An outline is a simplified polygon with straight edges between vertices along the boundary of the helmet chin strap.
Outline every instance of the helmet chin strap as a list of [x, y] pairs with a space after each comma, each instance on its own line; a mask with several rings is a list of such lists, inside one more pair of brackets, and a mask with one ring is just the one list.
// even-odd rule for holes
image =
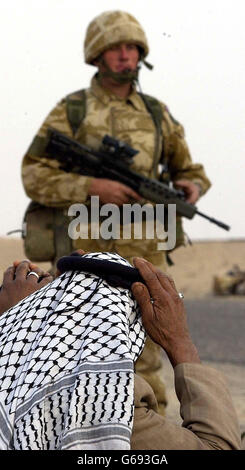
[[109, 77], [116, 81], [117, 83], [121, 84], [132, 83], [136, 81], [137, 81], [140, 68], [139, 66], [134, 70], [130, 69], [126, 69], [121, 72], [115, 72], [110, 69], [103, 57], [99, 61], [103, 66], [105, 70], [103, 72], [99, 69], [97, 76], [99, 80], [100, 80], [105, 77]]
[[144, 59], [142, 61], [145, 66], [150, 70], [153, 70], [154, 66]]

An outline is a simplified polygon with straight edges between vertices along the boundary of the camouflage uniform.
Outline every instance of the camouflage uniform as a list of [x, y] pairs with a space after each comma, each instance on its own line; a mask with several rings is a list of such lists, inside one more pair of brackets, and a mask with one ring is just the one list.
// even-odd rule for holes
[[[103, 89], [96, 77], [92, 79], [90, 88], [86, 90], [86, 114], [79, 128], [74, 135], [67, 117], [67, 103], [65, 98], [53, 109], [44, 122], [24, 158], [22, 168], [22, 178], [27, 195], [33, 200], [50, 207], [68, 208], [72, 203], [84, 203], [89, 204], [88, 191], [92, 178], [70, 173], [66, 173], [58, 169], [55, 162], [40, 158], [48, 127], [52, 127], [69, 136], [95, 149], [99, 148], [103, 136], [107, 134], [126, 142], [140, 152], [134, 158], [132, 169], [148, 177], [153, 177], [153, 166], [156, 132], [154, 123], [142, 99], [133, 86], [130, 95], [125, 99], [120, 98], [107, 89]], [[193, 164], [184, 136], [183, 127], [172, 118], [165, 104], [161, 103], [163, 118], [162, 122], [163, 146], [165, 160], [168, 164], [173, 181], [183, 178], [188, 179], [199, 184], [203, 194], [209, 188], [210, 184], [201, 164]], [[151, 240], [139, 240], [135, 239], [127, 240], [83, 240], [73, 241], [73, 248], [82, 248], [86, 251], [109, 251], [116, 252], [131, 262], [134, 256], [143, 257], [162, 269], [166, 270], [166, 257], [164, 251], [157, 251], [157, 239]], [[100, 22], [91, 23], [88, 29], [85, 44], [85, 58], [87, 63], [91, 63], [94, 58], [93, 50], [101, 52], [115, 42], [125, 41], [125, 27], [116, 24], [115, 20], [111, 23], [111, 15], [100, 15]], [[150, 383], [154, 388], [162, 413], [166, 401], [164, 385], [158, 374], [161, 364], [161, 360], [158, 347], [148, 339], [146, 347], [138, 363], [136, 368]], [[144, 47], [145, 56], [148, 51], [143, 33], [135, 19], [128, 15], [126, 19], [132, 21], [135, 27], [135, 39], [130, 32], [127, 40]], [[105, 25], [113, 35], [104, 33], [104, 44], [98, 31], [98, 26], [103, 19]], [[94, 48], [89, 47], [91, 42], [92, 37]], [[180, 230], [180, 239], [182, 235]]]

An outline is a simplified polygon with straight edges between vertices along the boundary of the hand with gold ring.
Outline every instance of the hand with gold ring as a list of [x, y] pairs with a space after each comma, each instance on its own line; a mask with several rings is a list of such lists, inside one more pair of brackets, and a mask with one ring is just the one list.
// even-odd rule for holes
[[177, 292], [174, 282], [171, 277], [164, 273], [149, 262], [141, 258], [134, 258], [134, 265], [139, 271], [145, 282], [145, 285], [139, 282], [132, 284], [132, 291], [141, 311], [143, 324], [148, 334], [154, 342], [160, 345], [166, 352], [173, 367], [184, 362], [200, 362], [197, 350], [192, 341], [187, 323], [187, 319], [183, 301], [183, 294]]
[[24, 260], [22, 261], [16, 261], [4, 272], [3, 281], [0, 292], [0, 314], [1, 314], [16, 304], [21, 300], [51, 282], [54, 278], [49, 273], [45, 272], [35, 264], [28, 260]]

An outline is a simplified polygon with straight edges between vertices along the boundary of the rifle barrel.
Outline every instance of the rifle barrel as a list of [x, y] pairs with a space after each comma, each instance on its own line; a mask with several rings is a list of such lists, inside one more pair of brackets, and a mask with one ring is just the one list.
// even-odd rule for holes
[[197, 214], [213, 223], [217, 225], [225, 230], [229, 231], [230, 230], [230, 226], [222, 222], [203, 213], [197, 210], [196, 209], [196, 214]]

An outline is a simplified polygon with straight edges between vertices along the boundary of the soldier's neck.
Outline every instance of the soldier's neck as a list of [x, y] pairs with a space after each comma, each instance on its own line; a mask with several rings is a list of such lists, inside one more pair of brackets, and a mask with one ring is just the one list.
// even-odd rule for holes
[[121, 98], [127, 98], [131, 92], [132, 88], [131, 87], [131, 83], [120, 84], [107, 77], [103, 77], [101, 80], [101, 84], [103, 88], [107, 89], [117, 96]]

